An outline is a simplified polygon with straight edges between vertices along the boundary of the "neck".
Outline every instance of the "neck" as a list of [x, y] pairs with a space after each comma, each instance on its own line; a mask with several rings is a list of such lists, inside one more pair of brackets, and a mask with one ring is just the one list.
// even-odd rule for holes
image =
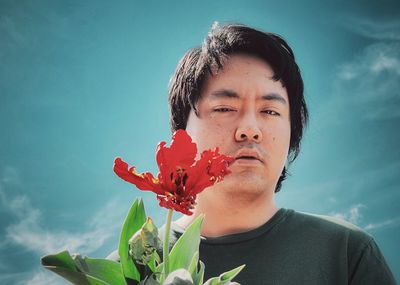
[[199, 195], [196, 207], [192, 216], [183, 216], [175, 222], [180, 226], [185, 229], [199, 214], [205, 214], [205, 219], [202, 226], [201, 235], [208, 237], [217, 237], [236, 233], [245, 232], [256, 228], [267, 222], [278, 210], [273, 199], [273, 195], [269, 191], [255, 196], [254, 194], [244, 195], [245, 191], [237, 192], [241, 195], [235, 195], [231, 192], [221, 191], [223, 189], [208, 189]]

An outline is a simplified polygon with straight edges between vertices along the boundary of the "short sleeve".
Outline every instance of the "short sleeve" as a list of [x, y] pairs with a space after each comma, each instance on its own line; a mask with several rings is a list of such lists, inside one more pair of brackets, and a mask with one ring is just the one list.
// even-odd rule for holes
[[356, 256], [353, 268], [350, 268], [349, 277], [350, 275], [349, 285], [366, 285], [370, 284], [391, 285], [397, 285], [393, 275], [376, 243], [373, 239], [370, 239], [368, 243], [363, 246]]

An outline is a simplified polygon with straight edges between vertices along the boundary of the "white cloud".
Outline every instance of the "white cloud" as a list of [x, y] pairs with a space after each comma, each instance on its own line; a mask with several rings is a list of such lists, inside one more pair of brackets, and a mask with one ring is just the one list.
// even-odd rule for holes
[[17, 223], [9, 225], [6, 229], [6, 238], [8, 241], [40, 254], [46, 254], [60, 251], [66, 249], [72, 252], [80, 252], [84, 254], [89, 254], [101, 247], [104, 243], [115, 231], [120, 224], [120, 220], [121, 213], [116, 200], [112, 200], [95, 215], [89, 222], [89, 229], [84, 232], [79, 232], [57, 231], [46, 228], [42, 225], [42, 212], [32, 206], [28, 197], [24, 195], [20, 195], [12, 198], [8, 202], [8, 208], [13, 214], [19, 218]]
[[6, 273], [2, 272], [0, 276], [0, 284], [26, 285], [66, 285], [71, 284], [65, 280], [61, 277], [43, 268], [38, 269], [31, 272], [26, 272]]
[[[334, 83], [334, 91], [332, 101], [326, 106], [325, 115], [327, 114], [334, 120], [340, 119], [337, 114], [345, 121], [350, 118], [358, 118], [362, 120], [374, 120], [394, 118], [400, 117], [400, 110], [398, 107], [400, 103], [400, 43], [394, 42], [389, 43], [376, 43], [367, 47], [357, 56], [350, 62], [344, 63], [337, 68], [337, 77]], [[339, 107], [340, 113], [337, 112]]]
[[318, 111], [327, 121], [327, 123], [345, 123], [356, 120], [380, 120], [396, 118], [400, 117], [400, 78], [400, 21], [384, 22], [376, 23], [365, 20], [354, 20], [349, 26], [354, 32], [368, 36], [373, 39], [377, 39], [377, 41], [356, 53], [354, 57], [349, 62], [340, 63], [335, 67], [336, 73], [333, 83], [333, 92], [331, 97]]
[[69, 231], [52, 229], [46, 226], [42, 210], [33, 206], [29, 197], [24, 194], [14, 194], [17, 192], [7, 192], [9, 184], [14, 186], [19, 183], [18, 174], [18, 170], [8, 166], [7, 171], [1, 171], [0, 182], [0, 207], [2, 212], [8, 216], [12, 216], [11, 223], [5, 227], [4, 231], [5, 235], [1, 237], [0, 246], [1, 251], [7, 248], [15, 248], [15, 251], [30, 251], [37, 255], [37, 259], [34, 271], [24, 268], [14, 268], [12, 264], [8, 264], [6, 255], [0, 254], [0, 269], [4, 269], [10, 273], [5, 274], [1, 273], [0, 280], [0, 284], [34, 284], [67, 284], [63, 279], [50, 272], [47, 272], [43, 269], [38, 269], [39, 263], [39, 255], [43, 255], [53, 253], [66, 249], [73, 253], [78, 252], [84, 255], [88, 255], [101, 248], [110, 237], [115, 234], [122, 223], [121, 217], [123, 217], [126, 209], [119, 206], [120, 202], [115, 198], [109, 202], [104, 206], [92, 217], [88, 217], [87, 225], [87, 230], [81, 231]]
[[1, 177], [0, 182], [4, 184], [9, 184], [20, 185], [20, 179], [19, 175], [17, 171], [14, 167], [10, 166], [6, 166], [3, 170], [2, 172], [2, 176]]
[[342, 212], [333, 212], [329, 214], [329, 215], [349, 222], [360, 227], [366, 231], [376, 231], [388, 228], [389, 227], [395, 227], [400, 225], [400, 217], [390, 218], [372, 223], [367, 223], [363, 220], [362, 209], [367, 209], [366, 205], [361, 204], [357, 204]]
[[380, 40], [400, 40], [400, 21], [396, 19], [397, 20], [374, 21], [367, 19], [362, 19], [351, 16], [347, 21], [346, 26], [358, 34], [368, 38]]
[[399, 75], [400, 73], [400, 63], [398, 59], [399, 58], [391, 57], [391, 56], [384, 53], [380, 53], [372, 64], [371, 67], [371, 71], [377, 73], [379, 73], [385, 71], [389, 71], [393, 70], [395, 72]]
[[[354, 58], [353, 61], [343, 64], [338, 69], [338, 78], [345, 81], [350, 80], [364, 80], [376, 77], [380, 77], [376, 79], [385, 79], [378, 76], [385, 72], [384, 76], [400, 76], [400, 52], [399, 48], [400, 44], [396, 43], [375, 43], [365, 48], [364, 51]], [[364, 82], [365, 85], [368, 82]], [[361, 82], [358, 84], [362, 85]]]
[[53, 273], [47, 271], [41, 270], [40, 271], [36, 271], [25, 279], [18, 282], [16, 285], [45, 285], [49, 284], [54, 285], [64, 285], [71, 284]]
[[365, 230], [370, 231], [375, 231], [383, 229], [400, 225], [400, 217], [398, 217], [396, 218], [388, 219], [380, 222], [374, 223], [370, 223], [365, 226], [364, 227]]
[[27, 279], [30, 275], [25, 272], [7, 273], [6, 274], [3, 270], [0, 275], [0, 284], [15, 284], [15, 280], [21, 279], [21, 278], [25, 280], [26, 277]]
[[33, 251], [42, 254], [52, 253], [66, 249], [72, 252], [79, 252], [83, 254], [89, 254], [100, 248], [111, 235], [115, 234], [115, 230], [121, 225], [122, 221], [120, 220], [123, 215], [122, 209], [118, 205], [116, 198], [110, 201], [98, 211], [95, 216], [88, 218], [88, 230], [83, 232], [70, 232], [62, 230], [53, 230], [43, 226], [43, 219], [41, 210], [32, 206], [28, 196], [21, 194], [10, 197], [5, 191], [6, 185], [19, 185], [20, 181], [17, 169], [9, 166], [3, 169], [0, 179], [0, 202], [3, 210], [15, 217], [17, 221], [9, 225], [5, 229], [6, 237], [1, 244], [1, 248], [3, 248], [11, 243], [21, 246], [25, 249]]
[[365, 208], [365, 205], [361, 204], [358, 204], [351, 207], [347, 210], [343, 212], [333, 212], [328, 215], [345, 220], [353, 224], [358, 225], [361, 220], [362, 216], [360, 209]]

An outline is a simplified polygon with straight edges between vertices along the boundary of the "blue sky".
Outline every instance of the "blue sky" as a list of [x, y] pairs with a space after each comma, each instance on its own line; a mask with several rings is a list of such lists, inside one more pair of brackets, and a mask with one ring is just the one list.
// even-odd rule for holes
[[142, 171], [156, 171], [154, 152], [158, 141], [169, 140], [167, 93], [168, 83], [179, 59], [187, 49], [201, 43], [213, 22], [238, 22], [280, 34], [287, 39], [295, 53], [305, 81], [305, 94], [311, 116], [300, 156], [290, 169], [291, 175], [276, 198], [280, 206], [308, 212], [338, 216], [356, 224], [375, 237], [396, 277], [400, 281], [400, 188], [400, 150], [398, 146], [400, 115], [400, 7], [398, 1], [282, 1], [150, 1], [145, 2], [133, 1], [22, 1], [0, 0], [0, 284], [67, 284], [61, 279], [40, 267], [39, 259], [42, 255], [64, 249], [95, 257], [104, 257], [117, 246], [119, 231], [126, 213], [135, 197], [144, 197], [148, 214], [153, 217], [159, 226], [163, 223], [165, 211], [158, 208], [153, 195], [136, 191], [112, 174], [113, 157], [121, 156]]

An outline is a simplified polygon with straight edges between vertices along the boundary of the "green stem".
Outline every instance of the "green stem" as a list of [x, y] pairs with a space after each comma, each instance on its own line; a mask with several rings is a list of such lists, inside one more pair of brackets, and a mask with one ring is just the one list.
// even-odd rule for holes
[[172, 219], [173, 211], [173, 209], [169, 209], [168, 211], [165, 229], [164, 241], [163, 248], [163, 261], [164, 265], [163, 268], [163, 272], [164, 274], [162, 276], [163, 281], [165, 280], [169, 273], [169, 245], [170, 231]]

